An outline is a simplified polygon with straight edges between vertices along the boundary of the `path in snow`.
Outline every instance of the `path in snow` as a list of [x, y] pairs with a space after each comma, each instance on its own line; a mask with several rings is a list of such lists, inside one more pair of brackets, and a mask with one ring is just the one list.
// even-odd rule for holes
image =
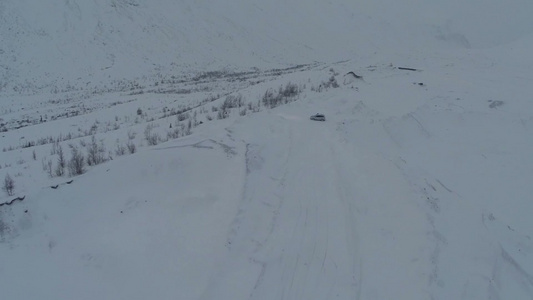
[[[228, 257], [212, 279], [204, 295], [204, 299], [326, 299], [338, 297], [342, 299], [361, 299], [362, 294], [392, 296], [399, 293], [407, 296], [424, 295], [423, 276], [413, 280], [413, 268], [402, 264], [409, 260], [411, 266], [419, 266], [417, 245], [398, 245], [402, 234], [415, 235], [423, 231], [409, 227], [424, 222], [422, 215], [416, 215], [407, 209], [386, 208], [387, 201], [402, 201], [409, 192], [393, 165], [382, 161], [378, 158], [357, 153], [349, 144], [339, 142], [334, 123], [313, 122], [296, 114], [275, 115], [271, 113], [256, 119], [265, 126], [236, 127], [235, 137], [244, 139], [247, 144], [247, 174], [242, 201], [237, 215], [231, 227], [228, 239]], [[386, 192], [382, 187], [366, 184], [377, 180], [369, 177], [382, 176], [380, 172], [385, 172], [389, 178]], [[381, 280], [371, 277], [371, 284], [364, 288], [364, 268], [370, 269], [369, 276], [382, 276]], [[382, 168], [375, 172], [363, 172], [371, 165], [360, 161], [361, 157], [372, 160], [372, 168]], [[408, 223], [396, 217], [403, 213], [415, 215]], [[388, 292], [379, 291], [380, 287], [389, 283]], [[246, 128], [254, 128], [254, 132], [248, 132]], [[403, 251], [411, 246], [414, 251]], [[381, 236], [374, 236], [377, 229]]]

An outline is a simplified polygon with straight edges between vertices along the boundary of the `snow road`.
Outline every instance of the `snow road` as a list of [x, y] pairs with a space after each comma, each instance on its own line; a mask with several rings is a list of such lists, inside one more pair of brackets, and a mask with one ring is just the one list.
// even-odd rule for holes
[[[247, 172], [242, 199], [238, 212], [231, 226], [227, 244], [229, 251], [223, 265], [212, 277], [203, 299], [366, 299], [373, 295], [388, 298], [400, 295], [404, 298], [413, 297], [421, 300], [426, 294], [427, 276], [421, 276], [431, 268], [421, 258], [429, 247], [420, 243], [425, 241], [423, 229], [427, 227], [424, 216], [414, 205], [408, 205], [411, 193], [401, 174], [394, 165], [372, 154], [359, 152], [357, 148], [342, 140], [335, 130], [336, 122], [313, 122], [296, 110], [292, 113], [279, 114], [273, 113], [247, 120], [246, 127], [237, 125], [229, 130], [234, 138], [243, 140], [247, 143], [246, 160]], [[382, 174], [387, 174], [387, 187], [371, 185], [370, 182], [378, 182]], [[400, 275], [389, 270], [403, 270]], [[375, 237], [376, 230], [382, 235]]]

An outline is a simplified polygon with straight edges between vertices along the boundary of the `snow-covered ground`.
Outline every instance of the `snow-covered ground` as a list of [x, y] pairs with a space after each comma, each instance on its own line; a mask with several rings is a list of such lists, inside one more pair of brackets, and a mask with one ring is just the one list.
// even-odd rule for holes
[[[531, 92], [533, 43], [530, 1], [486, 2], [483, 9], [452, 0], [439, 7], [427, 1], [412, 1], [401, 7], [388, 0], [364, 4], [359, 1], [235, 1], [232, 6], [212, 1], [161, 1], [157, 6], [141, 0], [80, 2], [71, 0], [47, 6], [38, 1], [5, 1], [0, 3], [1, 23], [1, 46], [0, 123], [0, 180], [9, 174], [16, 184], [12, 195], [0, 194], [0, 298], [5, 299], [533, 299], [533, 184], [533, 100]], [[63, 150], [68, 164], [74, 147], [86, 157], [92, 148], [102, 162], [85, 168], [83, 175], [69, 176], [68, 166], [58, 175], [59, 149]], [[309, 116], [318, 112], [326, 114], [326, 122], [310, 121]], [[53, 11], [59, 18], [44, 18], [40, 11]], [[116, 64], [106, 69], [104, 55]], [[72, 48], [55, 53], [58, 44]], [[179, 57], [168, 55], [180, 46]]]
[[310, 0], [234, 0], [227, 2], [212, 0], [98, 0], [92, 1], [70, 0], [27, 1], [5, 0], [0, 3], [0, 92], [30, 94], [53, 90], [99, 88], [115, 80], [137, 81], [201, 71], [267, 69], [316, 62], [332, 62], [353, 59], [388, 59], [402, 55], [413, 57], [431, 57], [432, 51], [447, 51], [458, 48], [489, 48], [514, 42], [530, 34], [533, 29], [533, 3], [529, 0], [511, 0], [503, 2], [495, 0], [475, 1], [450, 0], [446, 1], [412, 0], [399, 3], [395, 0], [364, 1], [358, 0], [334, 0], [330, 1]]

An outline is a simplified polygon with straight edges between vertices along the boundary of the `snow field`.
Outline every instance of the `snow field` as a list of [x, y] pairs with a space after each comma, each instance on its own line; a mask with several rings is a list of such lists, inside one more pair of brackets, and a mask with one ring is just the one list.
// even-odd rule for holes
[[[357, 1], [297, 1], [289, 3], [236, 0], [232, 5], [203, 1], [160, 2], [103, 0], [89, 3], [56, 1], [35, 10], [27, 9], [31, 2], [6, 1], [0, 5], [0, 145], [0, 180], [9, 173], [15, 181], [15, 195], [0, 194], [0, 204], [25, 195], [24, 200], [0, 207], [0, 276], [2, 299], [525, 299], [533, 299], [533, 248], [531, 227], [533, 160], [531, 77], [531, 4], [524, 0], [478, 4], [450, 1], [438, 7], [428, 2], [409, 2], [399, 7], [396, 2], [383, 0], [367, 4]], [[85, 150], [92, 137], [105, 148], [106, 163], [88, 167], [82, 176], [51, 176], [44, 170], [49, 161], [56, 167], [59, 144], [70, 158], [69, 143]], [[296, 84], [299, 92], [268, 109], [262, 101], [269, 89], [275, 95], [289, 83]], [[221, 113], [228, 96], [242, 95], [243, 105]], [[116, 148], [129, 142], [136, 146], [136, 154], [116, 155]], [[324, 112], [327, 122], [311, 122], [308, 116]], [[148, 134], [157, 134], [156, 145], [149, 145]], [[344, 76], [351, 71], [363, 78], [355, 79]], [[52, 13], [58, 18], [41, 18]], [[335, 80], [340, 87], [328, 87]]]

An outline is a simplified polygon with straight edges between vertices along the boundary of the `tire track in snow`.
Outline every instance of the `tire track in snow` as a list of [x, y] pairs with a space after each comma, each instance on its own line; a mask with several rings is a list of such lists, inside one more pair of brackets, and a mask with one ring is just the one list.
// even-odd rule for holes
[[[278, 299], [306, 299], [319, 297], [324, 299], [330, 295], [343, 295], [353, 299], [357, 296], [358, 292], [354, 283], [357, 265], [355, 246], [350, 246], [348, 239], [355, 240], [352, 227], [348, 233], [346, 229], [354, 225], [353, 221], [346, 220], [342, 197], [346, 198], [338, 185], [339, 181], [332, 162], [338, 159], [328, 147], [323, 147], [324, 140], [328, 139], [329, 131], [323, 128], [316, 132], [297, 123], [292, 144], [298, 149], [293, 152], [299, 155], [289, 161], [287, 181], [286, 187], [282, 191], [284, 200], [283, 207], [273, 240], [278, 240], [281, 236], [285, 236], [278, 249], [270, 254], [278, 257], [279, 265], [268, 268], [260, 291], [254, 295], [264, 295], [270, 277], [273, 283], [276, 277], [279, 286], [283, 288], [280, 294], [268, 294]], [[334, 243], [330, 245], [330, 220], [338, 233], [334, 235]], [[309, 136], [313, 136], [313, 140], [309, 140]], [[351, 201], [354, 199], [347, 199], [343, 201]], [[287, 231], [291, 233], [283, 235]]]
[[345, 152], [333, 148], [330, 128], [317, 123], [305, 123], [290, 119], [284, 119], [271, 125], [271, 132], [262, 138], [267, 142], [261, 143], [247, 141], [248, 145], [246, 153], [247, 169], [244, 194], [228, 238], [228, 254], [218, 273], [214, 275], [202, 299], [325, 299], [329, 298], [358, 299], [360, 292], [360, 263], [354, 203], [355, 199], [350, 180], [341, 178], [352, 174], [344, 169]]

